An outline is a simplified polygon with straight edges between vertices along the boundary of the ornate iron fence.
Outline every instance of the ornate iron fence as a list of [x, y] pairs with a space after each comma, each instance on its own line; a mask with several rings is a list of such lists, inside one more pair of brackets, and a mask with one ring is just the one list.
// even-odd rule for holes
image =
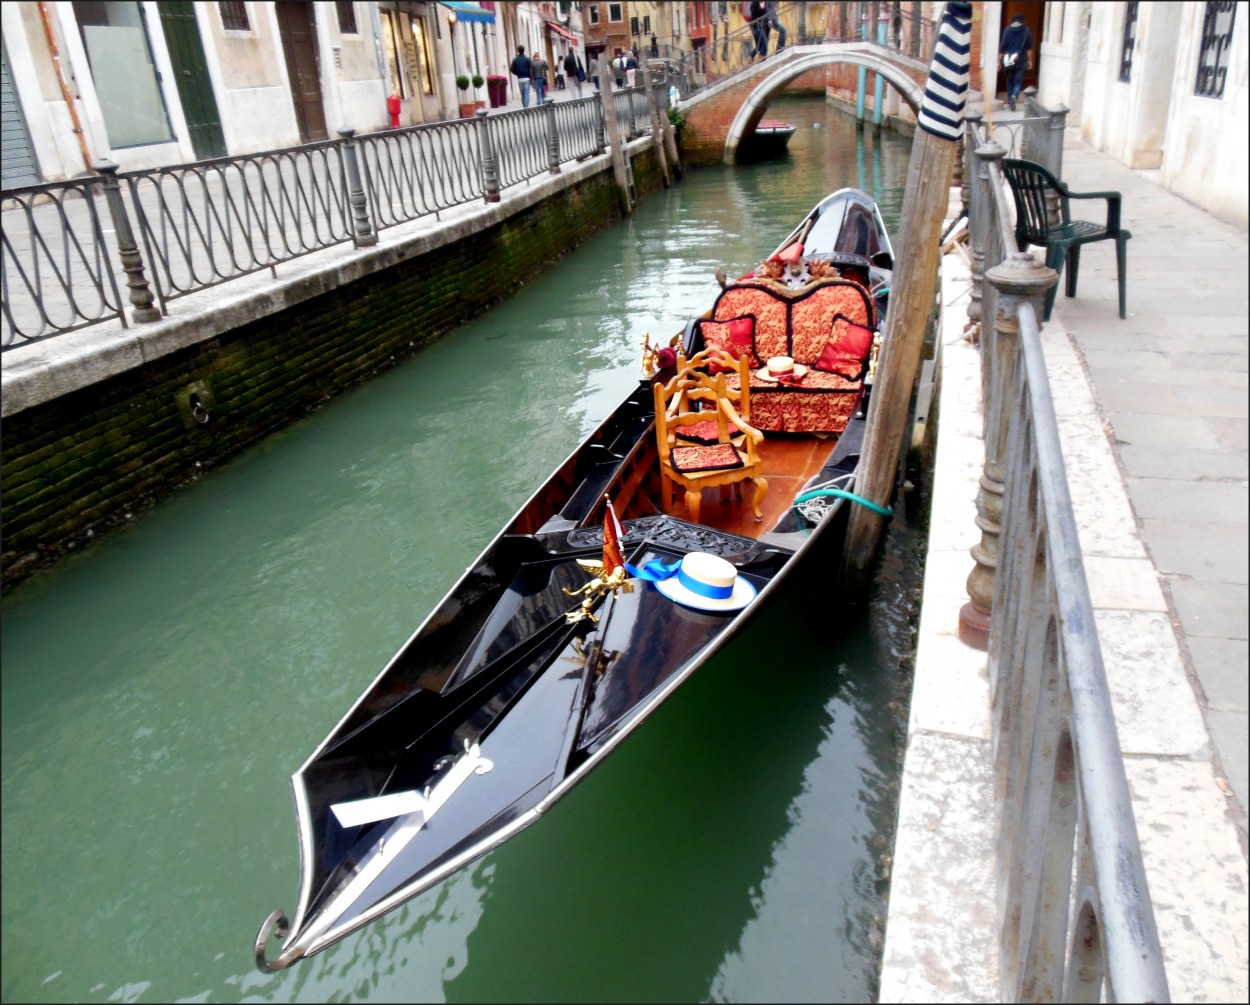
[[118, 175], [126, 184], [158, 302], [163, 312], [170, 300], [351, 240], [353, 236], [341, 142], [327, 141], [251, 155], [218, 159]]
[[112, 255], [112, 244], [105, 239], [99, 204], [103, 191], [103, 178], [91, 179], [11, 189], [0, 194], [3, 229], [0, 239], [0, 291], [5, 329], [4, 349], [19, 337], [26, 343], [115, 318], [127, 324]]
[[[118, 174], [116, 164], [98, 163], [99, 177], [0, 192], [4, 226], [0, 258], [5, 349], [116, 318], [127, 324], [120, 284], [127, 286], [134, 321], [159, 320], [171, 300], [349, 241], [360, 247], [375, 243], [381, 230], [480, 199], [497, 202], [501, 189], [557, 170], [563, 161], [580, 160], [604, 150], [604, 96], [599, 95], [538, 106], [355, 136], [353, 129], [340, 129], [340, 139], [255, 154]], [[622, 134], [631, 140], [650, 131], [647, 88], [640, 85], [608, 94]], [[668, 79], [653, 83], [655, 99], [667, 105]], [[101, 195], [109, 206], [108, 224], [99, 209]]]
[[985, 408], [985, 463], [978, 505], [982, 541], [972, 551], [977, 564], [968, 582], [972, 608], [990, 620], [989, 653], [998, 834], [1000, 995], [1003, 1001], [1169, 1001], [1167, 983], [1073, 513], [1037, 320], [1042, 296], [1058, 277], [1026, 252], [1018, 251], [1000, 164], [1007, 149], [990, 140], [978, 119], [968, 120], [965, 138], [970, 154], [970, 228], [974, 293], [968, 315], [979, 328]]

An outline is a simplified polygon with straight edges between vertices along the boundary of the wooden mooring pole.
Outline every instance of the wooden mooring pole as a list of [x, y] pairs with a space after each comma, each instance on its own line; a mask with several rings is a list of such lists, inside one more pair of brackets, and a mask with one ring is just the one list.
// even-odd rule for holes
[[629, 172], [623, 140], [620, 133], [615, 104], [616, 91], [613, 84], [614, 76], [609, 65], [607, 74], [601, 73], [601, 105], [603, 113], [604, 129], [609, 145], [610, 157], [617, 186], [623, 215], [631, 216], [634, 208], [633, 193], [629, 179]]
[[[913, 142], [902, 212], [902, 221], [881, 353], [877, 368], [855, 492], [873, 502], [886, 507], [893, 496], [925, 334], [934, 304], [940, 252], [941, 229], [947, 210], [969, 73], [971, 4], [947, 3]], [[883, 517], [860, 505], [851, 509], [843, 558], [843, 577], [851, 595], [861, 595], [885, 524]]]
[[641, 75], [644, 83], [644, 91], [646, 95], [652, 140], [661, 171], [664, 187], [669, 188], [672, 184], [672, 178], [669, 167], [660, 119], [665, 114], [659, 107], [654, 85], [651, 80], [645, 46], [641, 47], [639, 58]]

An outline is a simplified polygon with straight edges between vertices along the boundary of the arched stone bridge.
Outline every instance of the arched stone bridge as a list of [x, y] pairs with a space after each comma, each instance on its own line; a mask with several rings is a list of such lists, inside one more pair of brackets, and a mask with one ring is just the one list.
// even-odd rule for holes
[[839, 64], [863, 67], [879, 75], [898, 91], [914, 112], [918, 112], [929, 68], [928, 64], [881, 46], [866, 42], [796, 46], [713, 84], [683, 102], [680, 108], [687, 119], [682, 141], [683, 159], [691, 163], [735, 162], [739, 140], [752, 132], [773, 99], [780, 95], [787, 85], [811, 70]]

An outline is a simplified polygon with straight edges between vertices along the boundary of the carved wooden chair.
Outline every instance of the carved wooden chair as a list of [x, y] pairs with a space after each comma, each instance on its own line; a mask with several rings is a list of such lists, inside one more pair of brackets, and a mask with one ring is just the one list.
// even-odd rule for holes
[[[713, 410], [717, 396], [727, 396], [743, 420], [749, 424], [751, 419], [750, 365], [745, 355], [737, 359], [722, 349], [707, 348], [688, 358], [678, 351], [675, 374], [667, 384], [670, 391], [667, 408], [669, 415], [706, 408]], [[716, 381], [712, 369], [722, 373], [737, 373], [738, 387], [731, 387], [726, 380]], [[686, 430], [686, 439], [693, 435]], [[735, 439], [740, 439], [740, 434], [734, 433]]]
[[[758, 447], [764, 434], [750, 426], [735, 406], [733, 394], [726, 385], [724, 374], [708, 375], [691, 368], [686, 373], [681, 371], [666, 384], [655, 384], [656, 433], [662, 488], [662, 507], [667, 512], [672, 510], [674, 485], [684, 488], [688, 517], [693, 522], [699, 521], [701, 495], [703, 488], [732, 487], [740, 494], [742, 481], [754, 482], [752, 505], [756, 520], [762, 520], [761, 502], [767, 490]], [[701, 406], [697, 409], [677, 407], [680, 401]]]

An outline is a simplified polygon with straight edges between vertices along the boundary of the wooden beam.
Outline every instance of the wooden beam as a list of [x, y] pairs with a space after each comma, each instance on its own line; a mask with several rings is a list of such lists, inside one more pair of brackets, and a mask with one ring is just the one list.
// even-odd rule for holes
[[[942, 223], [946, 214], [957, 145], [918, 129], [915, 135], [902, 213], [902, 223], [881, 352], [875, 377], [864, 444], [861, 454], [856, 492], [881, 506], [889, 505], [894, 490], [902, 447], [906, 441], [911, 399], [936, 291]], [[885, 519], [861, 505], [851, 511], [843, 562], [849, 583], [861, 582], [872, 562]]]

